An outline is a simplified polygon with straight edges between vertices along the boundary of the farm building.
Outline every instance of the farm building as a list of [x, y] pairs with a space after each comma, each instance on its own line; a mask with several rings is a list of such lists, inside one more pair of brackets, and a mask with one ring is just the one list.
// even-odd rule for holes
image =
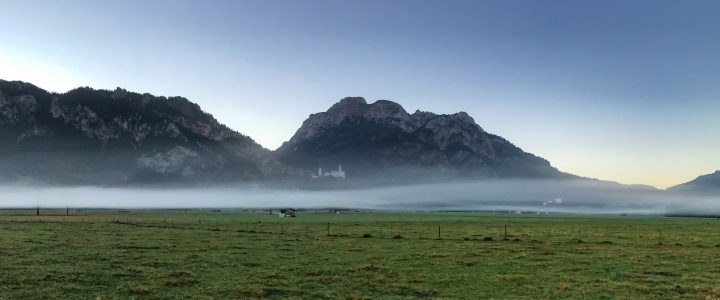
[[291, 208], [286, 208], [288, 209], [281, 209], [279, 215], [279, 217], [296, 217], [295, 212], [296, 214], [296, 210]]

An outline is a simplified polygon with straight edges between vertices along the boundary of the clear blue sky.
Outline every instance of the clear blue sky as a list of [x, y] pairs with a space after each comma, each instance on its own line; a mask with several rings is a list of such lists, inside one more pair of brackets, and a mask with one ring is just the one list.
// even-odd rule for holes
[[290, 137], [309, 114], [322, 111], [344, 96], [365, 96], [368, 100], [387, 99], [399, 102], [410, 112], [418, 109], [442, 113], [466, 111], [486, 130], [505, 137], [525, 150], [547, 158], [560, 169], [576, 174], [628, 183], [643, 183], [665, 187], [720, 168], [720, 0], [670, 1], [398, 1], [275, 1], [271, 0], [195, 1], [170, 0], [137, 1], [55, 1], [3, 0], [0, 33], [0, 79], [24, 80], [53, 91], [65, 91], [80, 85], [109, 89], [119, 87], [161, 95], [182, 95], [196, 102], [219, 120], [273, 150]]

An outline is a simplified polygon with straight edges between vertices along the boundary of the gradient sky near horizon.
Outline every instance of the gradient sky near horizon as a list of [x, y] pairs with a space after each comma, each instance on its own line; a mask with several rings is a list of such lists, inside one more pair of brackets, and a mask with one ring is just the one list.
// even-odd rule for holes
[[417, 109], [439, 113], [468, 112], [483, 129], [502, 136], [531, 153], [541, 156], [563, 171], [589, 177], [664, 187], [681, 183], [720, 168], [720, 1], [573, 1], [400, 1], [369, 0], [365, 1], [286, 1], [82, 0], [60, 1], [1, 0], [3, 25], [0, 29], [0, 79], [27, 81], [51, 91], [63, 92], [79, 86], [112, 89], [119, 86], [133, 91], [190, 98], [222, 122], [273, 150], [290, 137], [309, 114], [325, 110], [343, 96], [363, 96], [370, 101], [387, 98], [403, 105], [410, 113]]

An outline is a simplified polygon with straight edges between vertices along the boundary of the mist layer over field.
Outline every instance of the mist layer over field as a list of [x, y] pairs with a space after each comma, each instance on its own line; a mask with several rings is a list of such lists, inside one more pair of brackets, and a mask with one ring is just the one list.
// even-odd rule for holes
[[428, 184], [368, 189], [311, 191], [304, 190], [272, 189], [256, 187], [169, 188], [40, 187], [36, 186], [3, 186], [0, 192], [0, 208], [56, 207], [107, 208], [278, 208], [282, 207], [305, 208], [343, 208], [411, 211], [440, 210], [524, 211], [599, 214], [683, 214], [720, 215], [720, 197], [685, 196], [641, 187], [630, 187], [604, 182], [583, 180], [571, 181], [527, 180], [490, 180], [468, 182]]

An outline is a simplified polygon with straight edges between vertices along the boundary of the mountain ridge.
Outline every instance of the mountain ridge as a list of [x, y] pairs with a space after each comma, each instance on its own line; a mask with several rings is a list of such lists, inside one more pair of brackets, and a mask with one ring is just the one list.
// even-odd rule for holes
[[[273, 165], [267, 159], [269, 151], [250, 138], [230, 129], [202, 110], [200, 106], [182, 97], [157, 97], [150, 94], [132, 93], [120, 88], [113, 90], [97, 90], [87, 87], [76, 88], [65, 93], [50, 93], [31, 84], [17, 81], [0, 81], [0, 137], [11, 142], [0, 145], [0, 154], [13, 159], [4, 159], [0, 163], [4, 170], [6, 179], [39, 178], [43, 181], [84, 184], [123, 183], [159, 180], [164, 181], [225, 180], [251, 180], [260, 178]], [[76, 171], [88, 172], [86, 176]]]
[[667, 191], [679, 193], [704, 194], [707, 195], [720, 195], [720, 169], [714, 172], [709, 174], [701, 175], [692, 180], [688, 182], [676, 185], [668, 188]]
[[530, 177], [576, 178], [576, 176], [562, 172], [551, 166], [548, 161], [526, 152], [499, 136], [485, 132], [467, 113], [441, 114], [419, 111], [409, 115], [400, 104], [387, 100], [379, 100], [369, 104], [363, 97], [346, 97], [333, 105], [326, 111], [310, 115], [292, 137], [275, 151], [279, 160], [304, 168], [317, 167], [328, 167], [328, 160], [349, 161], [349, 165], [362, 168], [363, 175], [373, 175], [366, 168], [378, 168], [384, 170], [396, 168], [407, 168], [441, 177], [468, 176], [483, 178]]
[[[360, 172], [363, 164], [399, 178], [404, 176], [412, 182], [422, 182], [423, 178], [431, 180], [455, 180], [501, 178], [535, 178], [588, 179], [556, 170], [547, 160], [524, 151], [502, 137], [486, 132], [468, 113], [440, 114], [417, 110], [410, 115], [400, 104], [387, 100], [379, 100], [369, 104], [363, 97], [346, 97], [331, 106], [327, 111], [311, 114], [288, 141], [273, 152], [256, 143], [253, 139], [222, 124], [198, 105], [182, 97], [165, 97], [131, 92], [121, 88], [103, 90], [81, 87], [62, 93], [49, 92], [27, 82], [0, 80], [0, 138], [7, 142], [0, 145], [0, 181], [116, 185], [152, 183], [175, 183], [206, 182], [221, 183], [258, 182], [290, 179], [293, 187], [305, 183], [318, 168], [335, 168], [340, 163], [348, 170], [349, 182], [373, 174]], [[296, 147], [308, 149], [329, 160], [322, 163], [315, 156], [304, 162], [286, 156], [288, 149]], [[360, 154], [361, 167], [345, 162], [346, 154]], [[306, 141], [322, 137], [314, 147]], [[387, 180], [385, 184], [406, 183]]]

